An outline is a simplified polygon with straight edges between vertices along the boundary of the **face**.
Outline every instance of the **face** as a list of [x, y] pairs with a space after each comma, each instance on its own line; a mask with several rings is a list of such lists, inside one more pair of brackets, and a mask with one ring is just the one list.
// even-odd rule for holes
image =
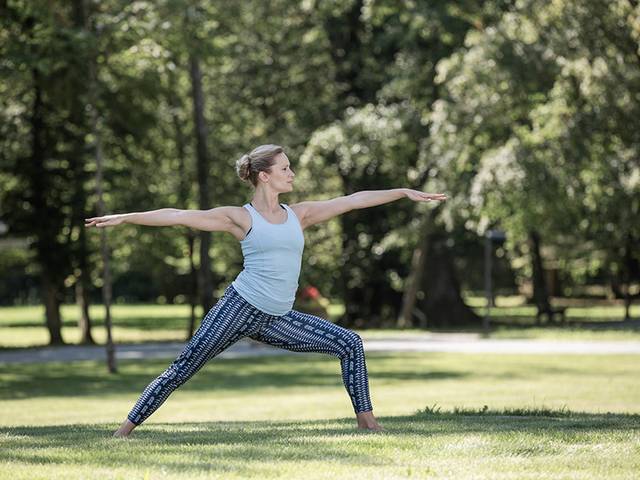
[[267, 174], [264, 172], [268, 177], [268, 182], [271, 187], [279, 192], [288, 192], [293, 190], [293, 182], [295, 175], [291, 167], [288, 157], [284, 153], [280, 153], [275, 158], [275, 162], [271, 169], [271, 173]]

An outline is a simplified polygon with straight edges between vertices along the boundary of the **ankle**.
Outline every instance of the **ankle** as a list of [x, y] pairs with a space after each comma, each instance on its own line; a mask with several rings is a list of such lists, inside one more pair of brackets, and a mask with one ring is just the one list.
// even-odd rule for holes
[[127, 418], [114, 433], [113, 436], [116, 437], [128, 437], [132, 431], [136, 428], [137, 425], [132, 422]]

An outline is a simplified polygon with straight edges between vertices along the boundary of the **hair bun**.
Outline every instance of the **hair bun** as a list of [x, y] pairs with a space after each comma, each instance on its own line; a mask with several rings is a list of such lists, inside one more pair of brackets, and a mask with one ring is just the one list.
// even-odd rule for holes
[[236, 171], [241, 180], [250, 182], [255, 188], [258, 183], [258, 176], [260, 172], [264, 172], [271, 173], [271, 167], [275, 164], [277, 155], [284, 152], [283, 148], [278, 145], [267, 144], [259, 146], [255, 148], [249, 153], [244, 155], [236, 161]]
[[248, 154], [244, 154], [240, 159], [236, 161], [236, 169], [237, 173], [241, 180], [246, 181], [248, 180], [250, 176], [251, 162], [251, 158]]

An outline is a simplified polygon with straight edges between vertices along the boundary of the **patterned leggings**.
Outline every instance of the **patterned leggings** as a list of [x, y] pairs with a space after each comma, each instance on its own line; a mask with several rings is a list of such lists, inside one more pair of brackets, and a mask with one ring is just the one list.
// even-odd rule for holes
[[292, 310], [282, 316], [270, 315], [254, 307], [241, 297], [230, 284], [223, 296], [208, 313], [193, 337], [173, 363], [160, 375], [147, 386], [128, 416], [129, 421], [139, 425], [158, 409], [173, 391], [188, 380], [208, 361], [242, 338], [247, 337], [275, 346], [298, 352], [316, 352], [332, 354], [341, 360], [342, 378], [356, 413], [373, 410], [369, 396], [368, 379], [362, 342], [356, 333], [331, 323], [316, 316]]

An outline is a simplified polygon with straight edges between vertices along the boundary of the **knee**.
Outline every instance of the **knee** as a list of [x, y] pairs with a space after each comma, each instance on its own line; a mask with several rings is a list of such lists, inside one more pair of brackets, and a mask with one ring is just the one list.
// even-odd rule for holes
[[184, 384], [188, 380], [190, 376], [185, 365], [177, 365], [173, 364], [168, 368], [160, 375], [161, 383], [164, 384], [170, 385], [176, 388]]
[[352, 331], [348, 331], [348, 333], [342, 339], [344, 346], [347, 351], [347, 355], [354, 354], [358, 355], [363, 352], [363, 343], [361, 337], [356, 333]]
[[361, 336], [354, 332], [352, 332], [351, 339], [351, 344], [354, 349], [362, 350], [363, 348], [363, 342]]

